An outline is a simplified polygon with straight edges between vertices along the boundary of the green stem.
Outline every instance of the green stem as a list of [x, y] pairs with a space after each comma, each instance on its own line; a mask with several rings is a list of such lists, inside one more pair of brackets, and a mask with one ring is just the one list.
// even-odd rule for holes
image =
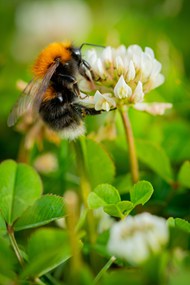
[[7, 230], [11, 244], [14, 251], [16, 255], [18, 260], [22, 267], [24, 266], [24, 261], [21, 254], [18, 246], [14, 235], [14, 231], [12, 227], [9, 225], [7, 225]]
[[88, 180], [86, 176], [87, 176], [87, 172], [86, 168], [85, 161], [82, 144], [82, 141], [79, 140], [74, 143], [74, 144], [76, 155], [76, 159], [78, 171], [80, 179], [81, 195], [85, 208], [88, 208], [87, 202], [87, 198], [90, 192], [91, 192], [91, 188]]
[[132, 177], [133, 183], [134, 183], [138, 182], [139, 178], [138, 161], [137, 159], [135, 146], [133, 133], [130, 121], [128, 116], [128, 112], [121, 108], [119, 111], [121, 116], [125, 132], [128, 145], [129, 155], [130, 161], [130, 165]]
[[109, 260], [100, 271], [95, 278], [93, 284], [94, 285], [98, 282], [105, 272], [109, 269], [113, 262], [115, 262], [116, 259], [113, 255]]
[[74, 144], [76, 155], [77, 164], [79, 176], [80, 176], [80, 180], [81, 194], [82, 198], [85, 208], [87, 208], [88, 209], [87, 215], [88, 232], [90, 244], [93, 245], [95, 244], [96, 240], [96, 232], [94, 218], [93, 211], [89, 209], [88, 208], [88, 206], [87, 200], [88, 196], [91, 191], [91, 186], [88, 179], [88, 172], [85, 161], [85, 156], [83, 150], [83, 146], [82, 144], [86, 142], [81, 140], [83, 139], [76, 141]]
[[73, 285], [77, 283], [76, 277], [77, 275], [80, 271], [82, 266], [82, 262], [80, 249], [78, 237], [76, 231], [75, 231], [78, 218], [78, 198], [75, 192], [71, 191], [67, 191], [64, 196], [65, 200], [66, 209], [67, 215], [67, 223], [68, 231], [70, 239], [71, 252], [72, 258], [71, 257], [70, 275]]
[[47, 285], [45, 283], [38, 278], [35, 278], [34, 282], [36, 283], [34, 284], [43, 285]]

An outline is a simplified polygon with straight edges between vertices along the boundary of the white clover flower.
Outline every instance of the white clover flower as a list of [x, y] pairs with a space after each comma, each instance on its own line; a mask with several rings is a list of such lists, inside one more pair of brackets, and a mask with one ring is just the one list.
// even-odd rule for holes
[[[146, 93], [159, 86], [164, 82], [164, 77], [161, 73], [162, 64], [157, 60], [156, 60], [152, 49], [147, 46], [143, 52], [141, 47], [137, 45], [132, 45], [127, 48], [123, 45], [122, 45], [117, 48], [113, 48], [109, 46], [104, 49], [97, 52], [95, 49], [89, 50], [86, 55], [86, 59], [92, 67], [95, 79], [95, 89], [98, 90], [101, 96], [96, 96], [96, 108], [108, 111], [110, 110], [112, 105], [119, 107], [122, 105], [131, 106], [138, 110], [147, 112], [154, 115], [162, 115], [166, 109], [172, 108], [172, 104], [166, 103], [151, 103], [149, 108], [147, 103], [145, 108], [144, 101]], [[102, 103], [103, 97], [108, 95], [109, 99]], [[110, 106], [108, 101], [112, 102]], [[100, 103], [97, 101], [100, 100]]]
[[108, 110], [112, 109], [116, 107], [116, 103], [113, 98], [112, 98], [110, 93], [106, 93], [102, 94], [98, 91], [97, 90], [94, 96], [95, 108], [95, 110], [101, 110], [110, 111]]
[[156, 102], [152, 103], [145, 103], [135, 104], [134, 108], [138, 110], [147, 112], [153, 115], [163, 115], [166, 109], [168, 109], [172, 108], [172, 104], [170, 103], [159, 103]]
[[102, 53], [102, 60], [106, 66], [110, 66], [112, 62], [112, 48], [108, 46], [108, 47], [105, 48]]
[[125, 77], [126, 77], [126, 81], [128, 81], [128, 82], [134, 79], [135, 77], [136, 71], [135, 73], [135, 68], [134, 64], [132, 60], [130, 60], [128, 69], [127, 74]]
[[115, 86], [114, 91], [115, 97], [120, 98], [118, 99], [126, 98], [130, 98], [132, 94], [132, 91], [129, 85], [127, 84], [126, 83], [124, 79], [123, 75], [121, 75], [116, 85]]
[[101, 78], [105, 78], [106, 76], [106, 72], [103, 64], [101, 60], [99, 59], [101, 58], [98, 58], [95, 65], [94, 66], [95, 69], [97, 74], [100, 74]]
[[127, 261], [133, 264], [140, 264], [147, 260], [152, 254], [155, 254], [162, 250], [163, 246], [165, 246], [168, 241], [169, 237], [169, 232], [165, 218], [154, 216], [148, 213], [143, 213], [133, 217], [129, 216], [124, 220], [114, 223], [110, 230], [110, 236], [107, 247], [110, 254]]
[[137, 84], [132, 97], [133, 98], [132, 102], [137, 103], [141, 103], [143, 101], [144, 97], [144, 95], [142, 83], [140, 80]]

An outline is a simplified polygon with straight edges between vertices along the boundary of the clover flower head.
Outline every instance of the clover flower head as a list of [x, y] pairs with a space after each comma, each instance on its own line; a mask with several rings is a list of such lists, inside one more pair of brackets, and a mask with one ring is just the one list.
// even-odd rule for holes
[[[159, 86], [164, 82], [164, 77], [161, 73], [162, 64], [155, 58], [152, 48], [146, 47], [144, 52], [141, 47], [137, 45], [132, 45], [127, 48], [123, 45], [122, 45], [117, 48], [113, 48], [109, 46], [100, 51], [93, 49], [89, 50], [86, 55], [86, 59], [89, 63], [91, 65], [95, 80], [95, 89], [97, 90], [95, 94], [96, 100], [96, 108], [108, 111], [111, 109], [111, 106], [117, 107], [124, 105], [131, 106], [138, 110], [147, 112], [153, 115], [162, 115], [166, 109], [172, 108], [172, 104], [158, 103], [154, 103], [154, 109], [152, 106], [149, 108], [142, 105], [144, 101], [146, 93]], [[103, 97], [105, 101], [103, 104]]]
[[130, 87], [125, 81], [123, 75], [121, 75], [117, 83], [114, 88], [114, 93], [115, 97], [120, 99], [125, 98], [130, 98], [132, 94], [132, 91]]
[[102, 94], [98, 91], [97, 90], [94, 96], [95, 108], [95, 110], [102, 110], [109, 111], [111, 109], [116, 107], [116, 104], [113, 98], [112, 98], [110, 93], [106, 93]]
[[151, 254], [157, 254], [167, 242], [169, 238], [169, 234], [167, 225], [166, 220], [160, 217], [154, 216], [148, 213], [144, 213], [134, 216], [136, 217], [129, 216], [124, 220], [114, 223], [110, 231], [110, 237], [108, 243], [108, 250], [110, 254], [127, 261], [133, 264], [140, 264], [147, 260]]

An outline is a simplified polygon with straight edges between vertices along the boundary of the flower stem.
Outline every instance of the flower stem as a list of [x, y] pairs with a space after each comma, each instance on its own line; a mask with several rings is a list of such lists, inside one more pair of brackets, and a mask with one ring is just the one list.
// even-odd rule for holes
[[120, 113], [124, 127], [125, 132], [128, 145], [129, 152], [130, 164], [131, 171], [133, 183], [134, 183], [138, 182], [139, 178], [138, 161], [137, 159], [135, 146], [133, 133], [131, 125], [128, 114], [128, 112], [121, 108], [119, 111], [120, 111]]
[[80, 272], [82, 265], [82, 261], [79, 243], [79, 239], [76, 232], [76, 226], [78, 219], [78, 214], [77, 216], [78, 210], [78, 199], [77, 195], [73, 190], [72, 192], [71, 190], [66, 192], [64, 196], [65, 200], [66, 209], [67, 215], [67, 223], [68, 231], [70, 239], [71, 252], [72, 254], [70, 270], [70, 277], [72, 280], [75, 285], [75, 283], [77, 274]]
[[95, 278], [93, 284], [94, 285], [98, 282], [105, 272], [109, 269], [113, 262], [115, 262], [116, 258], [113, 256], [112, 256], [100, 271]]
[[[76, 155], [77, 164], [79, 176], [80, 176], [80, 180], [81, 194], [82, 198], [85, 208], [88, 208], [88, 205], [87, 200], [88, 196], [91, 191], [91, 186], [88, 179], [88, 172], [86, 166], [85, 160], [85, 156], [83, 150], [83, 143], [85, 143], [86, 142], [81, 139], [81, 140], [76, 141], [74, 144]], [[88, 231], [90, 244], [93, 245], [96, 241], [96, 231], [95, 227], [94, 216], [92, 210], [88, 209], [87, 217]]]
[[35, 284], [40, 285], [46, 285], [41, 279], [37, 277], [36, 279], [35, 277], [35, 281], [34, 279]]
[[9, 225], [7, 225], [7, 230], [11, 244], [14, 251], [19, 262], [22, 267], [24, 266], [24, 261], [19, 249], [19, 248], [14, 235], [14, 231], [12, 227]]

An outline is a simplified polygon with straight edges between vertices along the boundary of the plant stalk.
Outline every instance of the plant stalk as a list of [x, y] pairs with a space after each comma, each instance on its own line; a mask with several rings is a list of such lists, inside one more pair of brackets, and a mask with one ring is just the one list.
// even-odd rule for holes
[[[76, 142], [75, 141], [76, 160], [77, 158], [78, 171], [80, 178], [81, 194], [82, 198], [85, 208], [88, 208], [88, 205], [87, 200], [88, 196], [91, 191], [91, 187], [87, 177], [88, 174], [86, 166], [85, 159], [82, 146], [82, 142], [81, 140]], [[87, 217], [88, 226], [90, 243], [93, 244], [95, 243], [96, 239], [96, 232], [94, 223], [94, 219], [93, 212], [90, 210], [88, 210]]]
[[93, 282], [93, 285], [95, 285], [101, 278], [105, 272], [109, 269], [113, 262], [115, 262], [116, 258], [113, 256], [112, 256], [100, 271], [95, 278]]
[[35, 284], [40, 285], [46, 285], [41, 279], [37, 277], [36, 279], [35, 277], [35, 281], [34, 279]]
[[77, 211], [78, 213], [78, 198], [75, 192], [71, 191], [67, 191], [64, 196], [65, 200], [67, 215], [67, 222], [68, 232], [70, 237], [70, 241], [72, 257], [71, 260], [70, 273], [73, 283], [77, 283], [75, 281], [77, 275], [80, 271], [82, 266], [82, 261], [79, 243], [79, 239], [77, 236], [76, 230], [76, 226], [78, 218]]
[[7, 230], [11, 244], [17, 258], [19, 262], [22, 267], [24, 266], [24, 261], [22, 256], [20, 252], [20, 250], [17, 243], [14, 235], [14, 231], [13, 228], [9, 225], [7, 225]]
[[137, 183], [139, 179], [139, 172], [138, 163], [135, 146], [133, 133], [130, 121], [128, 114], [128, 112], [121, 108], [119, 111], [121, 116], [125, 132], [128, 145], [129, 155], [132, 178], [133, 183]]
[[[93, 212], [90, 208], [89, 210], [87, 200], [88, 196], [91, 191], [91, 186], [88, 179], [88, 172], [85, 161], [85, 157], [82, 143], [83, 143], [82, 139], [77, 141], [74, 144], [76, 155], [76, 156], [78, 171], [80, 177], [80, 181], [81, 195], [83, 202], [84, 206], [88, 209], [87, 215], [87, 222], [89, 241], [91, 246], [95, 245], [96, 239], [96, 231]], [[91, 254], [91, 263], [95, 266], [98, 264], [94, 264], [94, 255], [92, 251]]]

